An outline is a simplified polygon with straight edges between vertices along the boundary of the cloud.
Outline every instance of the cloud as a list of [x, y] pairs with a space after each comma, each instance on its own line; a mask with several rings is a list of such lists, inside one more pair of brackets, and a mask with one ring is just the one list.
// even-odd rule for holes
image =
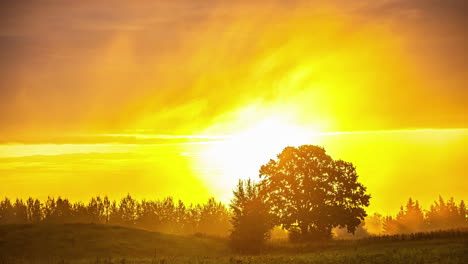
[[46, 136], [42, 135], [25, 137], [21, 135], [18, 137], [11, 137], [1, 140], [0, 141], [0, 145], [32, 144], [116, 144], [139, 145], [166, 145], [189, 144], [205, 144], [229, 138], [229, 135], [172, 135], [150, 134], [93, 134], [91, 135], [70, 135]]
[[[11, 138], [84, 133], [117, 133], [130, 129], [149, 129], [159, 134], [181, 134], [200, 133], [215, 125], [238, 117], [237, 113], [248, 107], [257, 106], [255, 112], [290, 111], [305, 123], [331, 123], [323, 128], [330, 131], [442, 127], [467, 127], [466, 112], [468, 59], [464, 47], [468, 46], [466, 34], [466, 2], [457, 0], [449, 1], [361, 1], [351, 4], [347, 1], [322, 2], [246, 1], [207, 1], [199, 2], [179, 0], [175, 1], [98, 1], [78, 1], [70, 3], [61, 1], [44, 1], [18, 4], [8, 1], [1, 3], [9, 15], [3, 16], [0, 31], [0, 71], [4, 77], [0, 84], [0, 135], [8, 142]], [[224, 134], [235, 129], [226, 127]]]

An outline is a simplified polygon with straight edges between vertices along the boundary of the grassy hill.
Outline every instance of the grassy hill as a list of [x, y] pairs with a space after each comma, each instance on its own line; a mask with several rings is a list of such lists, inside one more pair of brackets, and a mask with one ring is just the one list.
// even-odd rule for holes
[[34, 225], [0, 225], [0, 264], [24, 264], [28, 263], [43, 264], [135, 264], [224, 263], [228, 264], [287, 263], [307, 263], [322, 264], [345, 263], [354, 264], [377, 263], [390, 263], [394, 264], [413, 263], [444, 263], [463, 264], [468, 258], [468, 232], [462, 231], [453, 232], [449, 231], [411, 235], [388, 236], [357, 240], [340, 241], [336, 240], [313, 244], [294, 244], [283, 242], [271, 242], [261, 255], [245, 256], [234, 254], [230, 251], [226, 240], [199, 236], [179, 236], [121, 227], [91, 224], [40, 224]]
[[169, 256], [187, 256], [200, 255], [207, 256], [228, 254], [228, 249], [226, 241], [220, 239], [192, 236], [179, 236], [122, 227], [91, 224], [25, 224], [23, 225], [6, 225], [0, 226], [0, 256], [17, 257], [49, 257], [54, 256], [72, 258], [121, 257], [152, 257], [156, 255]]

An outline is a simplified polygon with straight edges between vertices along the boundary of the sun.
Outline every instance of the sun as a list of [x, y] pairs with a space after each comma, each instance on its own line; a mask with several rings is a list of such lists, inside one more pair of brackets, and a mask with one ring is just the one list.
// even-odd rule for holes
[[285, 115], [273, 115], [268, 117], [264, 118], [248, 127], [243, 131], [218, 142], [209, 145], [202, 155], [202, 160], [203, 166], [217, 169], [221, 178], [217, 178], [214, 182], [210, 182], [213, 188], [223, 190], [231, 189], [236, 183], [238, 179], [244, 179], [248, 178], [257, 179], [260, 166], [272, 159], [287, 146], [296, 146], [311, 143], [315, 133], [306, 127], [298, 125]]

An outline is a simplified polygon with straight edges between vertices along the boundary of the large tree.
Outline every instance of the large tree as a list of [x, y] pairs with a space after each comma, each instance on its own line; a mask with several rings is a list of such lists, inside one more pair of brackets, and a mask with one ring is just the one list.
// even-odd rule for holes
[[322, 147], [311, 145], [304, 145], [297, 147], [287, 147], [278, 155], [276, 160], [271, 160], [260, 168], [260, 175], [263, 194], [273, 213], [277, 218], [279, 224], [289, 231], [292, 240], [308, 240], [326, 238], [331, 237], [331, 229], [337, 226], [347, 228], [349, 232], [353, 232], [366, 215], [364, 208], [368, 206], [370, 197], [366, 192], [366, 188], [358, 181], [358, 176], [352, 163], [339, 160], [333, 160]]

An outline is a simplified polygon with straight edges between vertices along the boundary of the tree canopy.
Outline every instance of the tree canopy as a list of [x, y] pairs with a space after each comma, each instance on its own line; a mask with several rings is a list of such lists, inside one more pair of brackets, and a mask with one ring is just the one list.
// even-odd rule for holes
[[347, 227], [348, 231], [353, 233], [366, 215], [365, 209], [369, 204], [370, 195], [366, 194], [366, 188], [359, 182], [355, 167], [352, 163], [340, 160], [333, 160], [322, 147], [311, 145], [304, 145], [297, 147], [287, 147], [279, 154], [275, 160], [271, 160], [260, 168], [260, 172], [262, 196], [270, 207], [277, 220], [277, 224], [281, 225], [290, 232], [292, 240], [306, 240], [327, 238], [331, 236], [331, 229], [335, 227]]
[[230, 206], [232, 210], [232, 217], [231, 221], [233, 228], [231, 235], [231, 245], [236, 249], [242, 251], [258, 251], [269, 236], [269, 232], [273, 227], [273, 222], [268, 207], [265, 203], [260, 191], [259, 186], [249, 179], [245, 181], [240, 180], [236, 188], [233, 192], [234, 196]]

